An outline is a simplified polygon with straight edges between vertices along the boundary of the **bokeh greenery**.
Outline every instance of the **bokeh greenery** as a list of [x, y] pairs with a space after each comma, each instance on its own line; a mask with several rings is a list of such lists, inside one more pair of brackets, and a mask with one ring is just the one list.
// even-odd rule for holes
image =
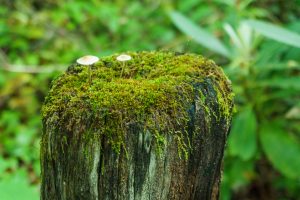
[[162, 50], [198, 53], [215, 60], [217, 64], [221, 65], [231, 80], [235, 94], [236, 111], [226, 151], [222, 184], [221, 199], [300, 199], [300, 107], [300, 20], [300, 0], [214, 0], [156, 1], [92, 0], [88, 1], [78, 0], [24, 0], [20, 1], [0, 0], [0, 198], [5, 200], [16, 199], [38, 199], [39, 175], [39, 142], [42, 130], [40, 116], [40, 108], [52, 80], [79, 57], [88, 54], [102, 56], [118, 52], [148, 50]]

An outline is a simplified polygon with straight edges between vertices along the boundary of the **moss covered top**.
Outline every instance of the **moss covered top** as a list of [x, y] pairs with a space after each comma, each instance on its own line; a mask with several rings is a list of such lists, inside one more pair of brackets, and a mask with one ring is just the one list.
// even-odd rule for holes
[[[54, 81], [51, 89], [42, 109], [42, 115], [44, 123], [57, 122], [66, 129], [72, 130], [74, 126], [80, 124], [88, 129], [101, 135], [106, 135], [111, 142], [115, 150], [118, 151], [122, 145], [122, 140], [131, 124], [141, 124], [142, 128], [152, 131], [158, 141], [162, 133], [171, 132], [176, 132], [183, 129], [177, 127], [187, 124], [189, 107], [194, 101], [195, 96], [194, 89], [194, 84], [202, 82], [208, 78], [215, 82], [218, 101], [223, 114], [229, 117], [232, 101], [232, 97], [230, 88], [227, 79], [220, 67], [216, 66], [213, 61], [206, 59], [201, 56], [192, 54], [178, 54], [170, 52], [128, 52], [132, 59], [125, 62], [121, 62], [116, 59], [119, 54], [101, 58], [100, 61], [89, 67], [76, 64], [72, 65], [64, 74]], [[89, 80], [89, 75], [91, 78], [91, 83]]]

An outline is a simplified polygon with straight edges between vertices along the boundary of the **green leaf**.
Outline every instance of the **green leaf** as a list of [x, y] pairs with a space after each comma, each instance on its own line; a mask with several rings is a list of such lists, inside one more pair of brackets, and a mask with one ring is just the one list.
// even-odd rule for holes
[[15, 170], [18, 166], [17, 160], [12, 158], [10, 158], [4, 159], [2, 155], [0, 153], [0, 181], [1, 179], [1, 178], [5, 176], [7, 174], [6, 170], [8, 169]]
[[284, 175], [289, 178], [300, 178], [300, 170], [299, 172], [300, 166], [300, 143], [279, 126], [275, 124], [266, 124], [261, 127], [260, 132], [260, 140], [263, 150], [267, 157], [276, 169], [280, 171]]
[[290, 61], [292, 62], [286, 63], [275, 62], [271, 63], [269, 62], [261, 64], [261, 63], [258, 64], [253, 67], [257, 68], [261, 72], [267, 71], [281, 71], [296, 70], [300, 70], [300, 64], [299, 66], [296, 62]]
[[300, 35], [294, 32], [290, 31], [289, 30], [273, 24], [271, 23], [258, 20], [245, 20], [244, 22], [254, 29], [255, 30], [264, 36], [289, 45], [300, 48]]
[[254, 178], [255, 176], [254, 163], [256, 163], [252, 160], [253, 161], [245, 161], [238, 158], [231, 159], [229, 158], [228, 157], [227, 161], [231, 161], [225, 164], [225, 168], [222, 179], [222, 182], [225, 183], [229, 184], [231, 188], [237, 189], [249, 184]]
[[226, 57], [230, 57], [230, 53], [227, 48], [223, 45], [223, 43], [211, 34], [204, 29], [197, 25], [193, 22], [183, 15], [175, 11], [173, 11], [169, 13], [169, 15], [172, 21], [177, 27], [179, 29], [184, 33], [194, 39], [196, 42], [209, 49]]
[[37, 186], [30, 186], [27, 182], [26, 178], [26, 173], [24, 170], [20, 170], [13, 176], [9, 176], [4, 178], [0, 180], [0, 198], [4, 200], [15, 200], [19, 199], [26, 200], [38, 200], [39, 198], [39, 191]]
[[262, 81], [258, 84], [261, 86], [268, 87], [272, 87], [286, 89], [300, 89], [300, 77], [291, 77], [287, 78], [275, 78]]
[[243, 46], [241, 40], [236, 32], [230, 24], [226, 23], [225, 25], [224, 23], [224, 28], [227, 33], [230, 37], [230, 38], [235, 46], [239, 48], [242, 48]]
[[256, 129], [257, 125], [256, 122], [256, 118], [251, 106], [248, 106], [238, 114], [233, 121], [233, 126], [231, 132], [229, 136], [229, 151], [231, 155], [240, 157], [240, 158], [244, 160], [248, 160], [254, 156], [256, 151], [257, 144], [256, 143]]

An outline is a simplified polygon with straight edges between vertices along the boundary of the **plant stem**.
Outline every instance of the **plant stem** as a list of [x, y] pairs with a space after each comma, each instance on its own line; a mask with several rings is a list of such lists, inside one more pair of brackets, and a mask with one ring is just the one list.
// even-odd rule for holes
[[91, 72], [91, 65], [89, 65], [88, 70], [89, 81], [89, 85], [91, 85], [92, 81]]
[[125, 62], [122, 62], [122, 68], [120, 76], [121, 79], [123, 72], [125, 66]]

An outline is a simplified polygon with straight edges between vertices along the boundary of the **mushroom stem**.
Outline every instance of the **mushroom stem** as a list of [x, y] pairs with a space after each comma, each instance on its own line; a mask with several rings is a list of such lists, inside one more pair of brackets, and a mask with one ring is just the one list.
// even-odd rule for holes
[[92, 82], [91, 71], [91, 65], [89, 65], [88, 68], [89, 84], [90, 86]]
[[122, 67], [120, 77], [121, 79], [123, 72], [125, 66], [125, 62], [122, 62]]

